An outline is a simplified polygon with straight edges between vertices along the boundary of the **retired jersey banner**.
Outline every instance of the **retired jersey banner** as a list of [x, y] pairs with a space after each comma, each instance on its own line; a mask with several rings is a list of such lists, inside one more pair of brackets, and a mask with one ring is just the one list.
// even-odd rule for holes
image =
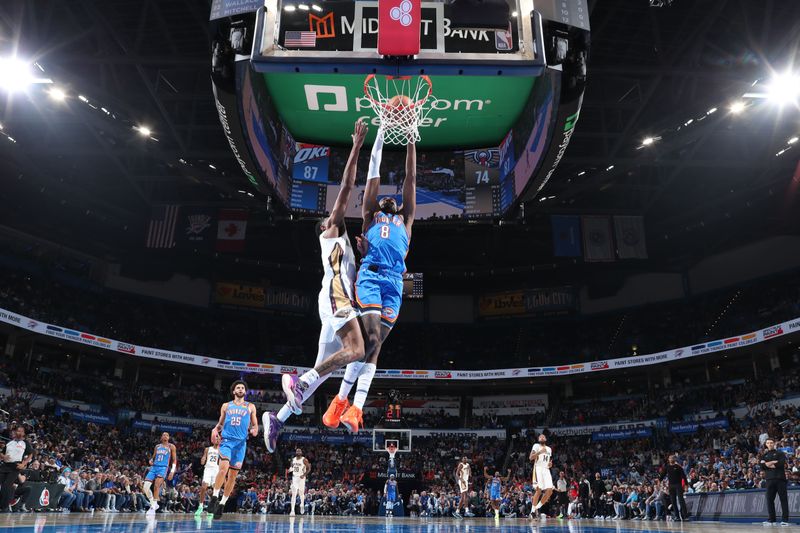
[[577, 216], [566, 216], [552, 215], [551, 220], [552, 234], [554, 253], [554, 257], [579, 257], [582, 255], [581, 248], [581, 241], [580, 218]]
[[644, 225], [644, 219], [640, 216], [614, 216], [614, 222], [617, 250], [618, 255], [620, 259], [647, 259], [647, 254]]
[[614, 261], [614, 255], [610, 217], [606, 216], [582, 216], [582, 229], [584, 248], [585, 261], [595, 262]]

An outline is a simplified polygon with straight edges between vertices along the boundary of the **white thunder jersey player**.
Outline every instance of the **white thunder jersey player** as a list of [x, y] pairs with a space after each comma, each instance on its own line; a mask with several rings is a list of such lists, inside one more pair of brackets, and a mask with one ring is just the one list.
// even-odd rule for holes
[[[532, 514], [538, 512], [539, 509], [547, 503], [551, 496], [554, 487], [551, 474], [552, 462], [552, 449], [547, 444], [547, 437], [543, 434], [539, 435], [538, 442], [533, 445], [529, 459], [534, 462], [532, 481], [536, 491], [532, 501], [533, 506], [532, 510]], [[544, 497], [541, 496], [544, 490]]]
[[295, 455], [292, 459], [290, 469], [292, 475], [291, 488], [291, 505], [290, 516], [295, 516], [295, 504], [298, 493], [300, 497], [300, 514], [305, 514], [305, 487], [306, 477], [309, 472], [311, 467], [310, 463], [302, 454], [302, 450], [298, 447], [295, 451]]

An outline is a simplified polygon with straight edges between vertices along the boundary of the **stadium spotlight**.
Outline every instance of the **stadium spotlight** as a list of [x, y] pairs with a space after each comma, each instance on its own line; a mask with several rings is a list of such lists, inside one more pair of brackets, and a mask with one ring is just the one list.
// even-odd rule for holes
[[292, 12], [296, 10], [296, 7], [293, 5], [289, 4], [285, 6], [284, 5], [284, 10], [288, 12]]
[[787, 141], [787, 144], [792, 145], [798, 142], [800, 139], [800, 138], [796, 136], [791, 138]]
[[729, 108], [730, 112], [733, 114], [738, 114], [742, 112], [746, 108], [746, 104], [745, 103], [741, 101], [737, 101], [732, 104]]
[[152, 130], [145, 126], [140, 126], [135, 126], [133, 129], [137, 131], [144, 137], [148, 137], [152, 134]]
[[315, 4], [312, 4], [311, 8], [315, 11], [320, 12], [322, 11], [322, 9], [319, 5]]
[[38, 83], [52, 83], [52, 80], [44, 78], [37, 78], [32, 73], [30, 64], [13, 56], [10, 57], [0, 58], [0, 87], [8, 92], [15, 92], [25, 90], [28, 86]]
[[647, 137], [642, 140], [642, 146], [648, 146], [652, 145], [655, 141], [656, 139], [652, 137]]
[[57, 87], [52, 87], [48, 92], [49, 96], [54, 100], [60, 102], [64, 101], [67, 95], [63, 90]]
[[792, 103], [797, 104], [800, 96], [800, 76], [787, 72], [780, 74], [773, 77], [768, 87], [768, 97], [772, 100], [781, 105]]
[[301, 10], [305, 11], [309, 11], [309, 6], [305, 4], [299, 4], [298, 7]]

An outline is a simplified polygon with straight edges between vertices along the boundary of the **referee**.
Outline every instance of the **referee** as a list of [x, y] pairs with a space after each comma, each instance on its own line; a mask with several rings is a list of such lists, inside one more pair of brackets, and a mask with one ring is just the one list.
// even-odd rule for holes
[[766, 482], [766, 494], [769, 517], [768, 524], [775, 524], [776, 520], [775, 501], [776, 493], [780, 500], [782, 512], [782, 519], [781, 526], [789, 526], [789, 512], [787, 488], [787, 481], [785, 473], [786, 455], [781, 451], [776, 449], [776, 444], [774, 438], [767, 438], [765, 444], [767, 449], [763, 454], [760, 463], [764, 469], [764, 475]]
[[33, 449], [31, 445], [25, 438], [25, 431], [24, 427], [20, 425], [12, 432], [12, 440], [8, 441], [5, 446], [5, 454], [2, 456], [3, 462], [0, 466], [0, 510], [7, 510], [14, 493], [14, 484], [18, 482], [18, 478], [20, 471], [26, 469], [32, 459], [33, 453]]

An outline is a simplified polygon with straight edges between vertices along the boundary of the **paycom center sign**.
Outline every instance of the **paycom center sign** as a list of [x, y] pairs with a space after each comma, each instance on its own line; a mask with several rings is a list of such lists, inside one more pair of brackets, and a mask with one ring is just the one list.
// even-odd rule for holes
[[[533, 87], [535, 77], [449, 76], [431, 76], [434, 98], [425, 104], [432, 109], [427, 119], [421, 123], [420, 132], [422, 139], [419, 145], [428, 148], [489, 146], [507, 134], [518, 118]], [[293, 136], [299, 140], [324, 144], [338, 144], [349, 138], [355, 120], [360, 117], [369, 123], [375, 116], [363, 91], [364, 75], [270, 73], [264, 75], [265, 82], [283, 121]], [[370, 127], [369, 143], [374, 137], [377, 127]]]

